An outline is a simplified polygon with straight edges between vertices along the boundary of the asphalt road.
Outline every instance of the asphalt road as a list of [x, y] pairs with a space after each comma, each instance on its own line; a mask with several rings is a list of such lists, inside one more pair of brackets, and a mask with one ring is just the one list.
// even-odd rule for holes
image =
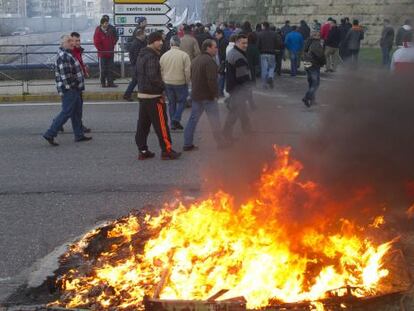
[[[159, 148], [154, 133], [150, 137], [150, 148], [157, 153], [157, 158], [144, 162], [136, 161], [137, 152], [134, 139], [138, 107], [136, 103], [86, 103], [84, 111], [84, 123], [93, 129], [93, 141], [85, 143], [74, 143], [70, 125], [66, 125], [66, 133], [57, 137], [61, 145], [56, 148], [50, 147], [41, 136], [59, 109], [59, 105], [39, 104], [0, 105], [0, 301], [24, 281], [33, 264], [64, 243], [73, 239], [102, 221], [114, 219], [147, 204], [157, 204], [172, 200], [174, 191], [179, 190], [186, 195], [197, 197], [205, 192], [205, 169], [214, 164], [212, 159], [221, 153], [227, 153], [230, 159], [237, 162], [238, 157], [247, 154], [254, 156], [263, 150], [256, 149], [258, 140], [266, 152], [270, 152], [273, 143], [296, 145], [304, 133], [317, 126], [320, 113], [325, 107], [324, 103], [312, 109], [306, 109], [300, 101], [305, 87], [305, 78], [294, 79], [286, 77], [278, 81], [274, 93], [257, 92], [255, 96], [258, 107], [252, 113], [254, 132], [252, 136], [241, 138], [231, 150], [217, 151], [211, 137], [211, 131], [204, 116], [195, 137], [196, 143], [201, 147], [199, 151], [185, 154], [179, 161], [160, 161]], [[183, 142], [182, 132], [172, 133], [174, 147], [181, 150]], [[226, 114], [226, 108], [221, 104], [222, 117]], [[184, 121], [188, 119], [189, 110], [185, 110]], [[243, 172], [243, 164], [237, 169]], [[241, 136], [240, 129], [235, 136]]]

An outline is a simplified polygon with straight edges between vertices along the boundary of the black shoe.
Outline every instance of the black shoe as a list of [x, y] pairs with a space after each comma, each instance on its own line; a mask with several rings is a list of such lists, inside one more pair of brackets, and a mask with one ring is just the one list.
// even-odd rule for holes
[[123, 97], [124, 100], [131, 102], [133, 101], [132, 97], [125, 95]]
[[163, 151], [161, 155], [161, 159], [164, 160], [175, 160], [179, 158], [180, 158], [181, 155], [182, 154], [173, 150], [172, 150], [169, 152]]
[[267, 83], [272, 90], [274, 87], [273, 79], [272, 78], [268, 78], [267, 81]]
[[64, 131], [63, 125], [60, 129], [59, 127], [59, 130], [62, 134]]
[[81, 138], [75, 139], [75, 142], [84, 142], [92, 140], [92, 137], [82, 136]]
[[173, 121], [172, 129], [173, 128], [175, 130], [184, 130], [184, 127], [180, 124], [181, 123], [177, 121]]
[[311, 104], [309, 100], [305, 98], [302, 99], [302, 100], [306, 107], [309, 107], [307, 108], [311, 107]]
[[117, 84], [111, 83], [106, 86], [109, 88], [116, 88], [119, 86]]
[[108, 86], [105, 84], [101, 84], [102, 89], [103, 88], [107, 88]]
[[183, 147], [183, 151], [195, 151], [199, 150], [199, 147], [194, 145], [190, 145], [192, 146], [185, 146]]
[[148, 150], [143, 150], [145, 151], [140, 151], [138, 156], [138, 160], [144, 160], [154, 158], [155, 155], [156, 154]]
[[84, 133], [90, 133], [93, 131], [91, 129], [84, 126], [83, 125], [83, 129], [82, 127]]
[[43, 136], [43, 137], [50, 145], [55, 147], [58, 146], [60, 145], [56, 142], [55, 141], [53, 137], [51, 137]]

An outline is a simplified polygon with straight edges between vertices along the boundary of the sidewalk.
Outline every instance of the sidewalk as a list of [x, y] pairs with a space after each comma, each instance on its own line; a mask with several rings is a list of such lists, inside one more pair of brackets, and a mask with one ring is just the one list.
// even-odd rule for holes
[[[58, 102], [61, 100], [58, 94], [53, 80], [37, 80], [29, 81], [28, 90], [29, 90], [28, 94], [24, 93], [27, 89], [27, 85], [22, 86], [22, 81], [12, 81], [0, 81], [0, 104], [23, 102]], [[85, 101], [116, 101], [123, 100], [123, 95], [129, 83], [130, 79], [118, 79], [114, 82], [119, 86], [116, 88], [102, 88], [99, 79], [88, 79], [86, 82], [86, 88], [83, 94]]]

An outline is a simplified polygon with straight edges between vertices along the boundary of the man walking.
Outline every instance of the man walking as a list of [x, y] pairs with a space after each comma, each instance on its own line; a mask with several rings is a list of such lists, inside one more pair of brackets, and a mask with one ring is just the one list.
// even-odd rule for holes
[[354, 19], [352, 27], [349, 31], [344, 41], [349, 51], [351, 60], [351, 64], [354, 69], [356, 69], [358, 65], [358, 59], [361, 43], [361, 42], [364, 38], [364, 33], [363, 28], [359, 25], [359, 21]]
[[231, 142], [233, 139], [233, 128], [237, 121], [240, 120], [243, 133], [246, 134], [251, 134], [251, 124], [247, 110], [247, 102], [253, 105], [252, 88], [252, 80], [246, 55], [248, 44], [247, 36], [242, 34], [237, 37], [235, 47], [230, 52], [227, 59], [227, 65], [226, 90], [230, 95], [230, 99], [228, 107], [229, 111], [223, 130], [225, 138]]
[[303, 48], [304, 41], [302, 35], [297, 31], [297, 27], [296, 26], [292, 26], [292, 32], [291, 32], [286, 36], [285, 43], [285, 47], [288, 49], [290, 57], [291, 65], [291, 76], [296, 76], [300, 61], [299, 57], [301, 52]]
[[135, 36], [132, 41], [129, 45], [129, 56], [132, 72], [132, 79], [127, 88], [124, 94], [123, 98], [127, 101], [133, 101], [132, 96], [132, 94], [134, 90], [137, 85], [137, 80], [135, 74], [135, 68], [137, 59], [141, 49], [145, 48], [147, 44], [146, 40], [145, 29], [141, 29], [135, 32]]
[[382, 62], [383, 66], [389, 67], [389, 66], [391, 62], [391, 53], [393, 45], [395, 34], [394, 28], [390, 25], [390, 21], [387, 19], [385, 19], [380, 41], [380, 45], [382, 53]]
[[214, 137], [217, 143], [218, 147], [222, 147], [222, 140], [220, 132], [220, 121], [219, 110], [217, 101], [218, 95], [217, 73], [218, 67], [215, 60], [217, 52], [217, 45], [215, 41], [207, 38], [202, 45], [202, 54], [195, 58], [192, 63], [191, 68], [192, 94], [192, 111], [184, 132], [184, 151], [191, 151], [198, 150], [198, 147], [194, 145], [194, 135], [198, 122], [204, 111], [206, 112]]
[[224, 97], [225, 77], [226, 50], [229, 44], [228, 40], [224, 37], [224, 33], [221, 29], [217, 29], [215, 33], [216, 43], [217, 41], [218, 52], [219, 70], [218, 68], [219, 80], [219, 95], [220, 97]]
[[304, 64], [307, 75], [307, 78], [309, 87], [307, 92], [302, 100], [307, 107], [311, 107], [312, 105], [316, 104], [315, 97], [316, 92], [319, 87], [320, 83], [320, 68], [324, 66], [326, 62], [324, 53], [323, 48], [320, 41], [321, 40], [319, 31], [313, 31], [309, 40], [305, 43], [304, 54]]
[[191, 66], [191, 60], [187, 53], [180, 50], [180, 38], [177, 36], [173, 36], [170, 41], [171, 49], [163, 55], [160, 60], [161, 71], [164, 83], [165, 83], [165, 90], [168, 100], [170, 121], [172, 130], [182, 130], [184, 129], [180, 122], [181, 122], [182, 115], [188, 95], [188, 86], [190, 82]]
[[396, 74], [403, 75], [412, 75], [414, 71], [414, 52], [413, 33], [406, 33], [404, 37], [401, 40], [402, 47], [395, 51], [392, 57], [391, 66], [391, 71]]
[[139, 117], [137, 124], [137, 129], [135, 137], [139, 152], [138, 160], [144, 160], [152, 158], [156, 155], [148, 149], [147, 141], [151, 126], [152, 124], [158, 137], [159, 143], [162, 151], [161, 155], [161, 159], [166, 160], [174, 160], [179, 158], [181, 154], [176, 152], [172, 149], [172, 145], [170, 133], [167, 120], [166, 105], [163, 96], [164, 88], [164, 84], [162, 80], [160, 65], [159, 60], [163, 42], [163, 38], [161, 32], [152, 32], [148, 38], [148, 46], [141, 50], [137, 60], [136, 69], [136, 76], [138, 84]]
[[404, 41], [407, 36], [413, 33], [412, 23], [411, 20], [407, 19], [406, 21], [405, 19], [404, 25], [399, 28], [396, 37], [396, 46], [399, 47], [403, 46]]
[[326, 72], [335, 72], [340, 58], [339, 53], [339, 47], [341, 39], [341, 34], [339, 28], [338, 29], [336, 20], [331, 20], [332, 25], [331, 29], [325, 42], [325, 56], [327, 61], [326, 66]]
[[102, 87], [118, 87], [114, 83], [113, 71], [114, 61], [114, 51], [117, 39], [110, 27], [109, 22], [106, 18], [102, 18], [100, 22], [100, 26], [95, 29], [94, 38], [94, 45], [98, 51], [98, 55], [100, 68], [100, 78]]
[[187, 25], [185, 25], [183, 31], [184, 29], [184, 35], [181, 39], [180, 49], [185, 52], [189, 55], [191, 61], [200, 54], [200, 50], [199, 45], [197, 41], [192, 35], [192, 33], [191, 26]]
[[277, 41], [278, 39], [276, 32], [270, 30], [270, 26], [268, 22], [263, 22], [263, 30], [259, 33], [258, 42], [258, 48], [260, 52], [261, 70], [261, 75], [263, 88], [266, 89], [269, 87], [272, 88], [274, 87], [274, 77], [276, 66], [276, 61], [275, 54], [278, 47]]
[[91, 137], [86, 137], [83, 132], [81, 119], [82, 117], [82, 108], [81, 93], [84, 89], [84, 77], [80, 63], [72, 56], [71, 51], [74, 47], [74, 43], [71, 36], [65, 34], [61, 39], [61, 46], [59, 49], [56, 62], [55, 76], [57, 89], [62, 98], [62, 110], [54, 119], [51, 126], [43, 136], [47, 140], [50, 145], [55, 146], [59, 145], [54, 139], [57, 135], [60, 128], [65, 124], [68, 119], [71, 119], [73, 130], [75, 137], [75, 142], [79, 142], [88, 141], [92, 139]]

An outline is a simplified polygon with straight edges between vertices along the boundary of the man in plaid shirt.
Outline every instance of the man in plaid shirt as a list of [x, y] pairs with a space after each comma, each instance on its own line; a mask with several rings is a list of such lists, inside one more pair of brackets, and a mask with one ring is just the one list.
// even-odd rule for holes
[[71, 120], [76, 142], [90, 141], [93, 137], [85, 137], [82, 127], [82, 108], [81, 93], [84, 89], [84, 75], [80, 63], [72, 56], [71, 51], [74, 46], [73, 38], [67, 34], [61, 38], [61, 46], [58, 52], [56, 63], [55, 79], [58, 93], [62, 98], [62, 110], [54, 119], [51, 126], [43, 136], [51, 146], [58, 146], [58, 143], [54, 139], [57, 135], [59, 130], [68, 119], [72, 119]]

